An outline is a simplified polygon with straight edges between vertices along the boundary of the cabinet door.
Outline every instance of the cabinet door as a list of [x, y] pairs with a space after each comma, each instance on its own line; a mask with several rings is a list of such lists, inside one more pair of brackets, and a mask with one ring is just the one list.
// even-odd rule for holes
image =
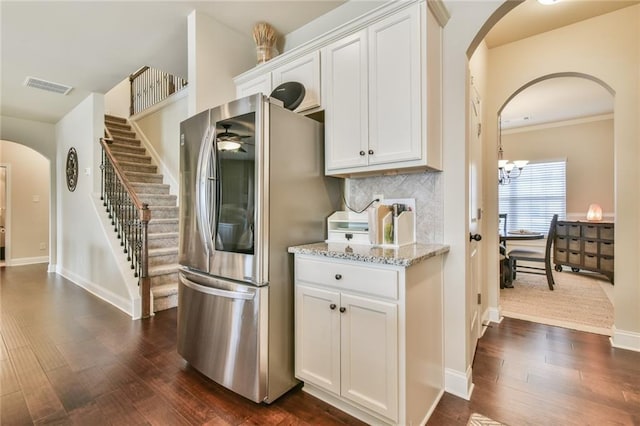
[[299, 379], [325, 389], [338, 395], [340, 391], [340, 330], [339, 293], [302, 285], [296, 285], [295, 296], [295, 375]]
[[320, 51], [315, 51], [303, 57], [285, 64], [273, 70], [272, 74], [273, 90], [279, 85], [286, 82], [295, 81], [304, 85], [305, 89], [305, 96], [301, 104], [296, 108], [296, 112], [304, 111], [321, 105], [320, 60]]
[[398, 421], [398, 317], [396, 304], [378, 301], [349, 294], [342, 293], [340, 307], [345, 309], [341, 316], [341, 395], [395, 421]]
[[373, 153], [369, 157], [369, 165], [406, 161], [418, 160], [422, 159], [421, 107], [421, 61], [420, 7], [416, 5], [371, 25], [368, 30], [369, 58], [369, 147]]
[[326, 151], [325, 160], [327, 175], [332, 171], [356, 167], [367, 166], [368, 148], [367, 63], [366, 30], [364, 30], [339, 40], [322, 49], [322, 59], [323, 98], [325, 107], [325, 147]]
[[269, 96], [272, 90], [271, 73], [267, 73], [241, 84], [237, 85], [236, 90], [236, 95], [238, 99], [258, 93], [261, 93], [267, 96]]

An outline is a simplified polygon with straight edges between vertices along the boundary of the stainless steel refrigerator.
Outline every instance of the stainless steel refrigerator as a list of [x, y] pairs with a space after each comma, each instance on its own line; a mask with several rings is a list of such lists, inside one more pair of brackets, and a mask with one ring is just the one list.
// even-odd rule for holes
[[291, 255], [286, 252], [288, 246], [325, 239], [326, 218], [340, 207], [340, 180], [324, 177], [322, 124], [283, 108], [279, 102], [260, 95], [253, 95], [200, 113], [182, 122], [180, 128], [180, 260], [178, 318], [178, 353], [197, 370], [222, 385], [256, 402], [272, 402], [295, 385], [293, 337], [293, 267]]

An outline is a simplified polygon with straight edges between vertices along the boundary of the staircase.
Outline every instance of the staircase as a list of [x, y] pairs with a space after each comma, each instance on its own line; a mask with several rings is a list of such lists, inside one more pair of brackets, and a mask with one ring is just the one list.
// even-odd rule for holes
[[178, 300], [178, 216], [177, 197], [169, 193], [169, 185], [163, 183], [163, 176], [157, 173], [157, 166], [153, 164], [151, 157], [147, 155], [146, 151], [125, 118], [105, 115], [105, 126], [114, 142], [109, 147], [119, 166], [124, 172], [141, 203], [147, 203], [151, 212], [151, 219], [148, 224], [148, 233], [147, 237], [149, 258], [148, 265], [148, 273], [151, 283], [151, 311], [155, 312], [176, 307]]

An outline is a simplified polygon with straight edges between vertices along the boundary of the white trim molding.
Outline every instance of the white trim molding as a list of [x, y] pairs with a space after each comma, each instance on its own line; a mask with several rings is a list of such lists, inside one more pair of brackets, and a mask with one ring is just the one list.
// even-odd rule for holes
[[501, 311], [500, 308], [493, 307], [489, 307], [485, 312], [483, 316], [483, 325], [487, 323], [488, 322], [501, 323], [502, 321]]
[[21, 266], [34, 264], [47, 263], [49, 262], [49, 255], [45, 256], [33, 257], [18, 258], [10, 259], [6, 259], [6, 266]]
[[108, 215], [102, 207], [102, 202], [99, 194], [92, 194], [91, 201], [99, 220], [104, 235], [109, 244], [115, 260], [118, 266], [122, 279], [128, 290], [131, 299], [126, 300], [120, 296], [115, 295], [112, 302], [112, 298], [102, 297], [100, 294], [111, 294], [100, 287], [96, 290], [100, 295], [95, 293], [83, 285], [79, 285], [102, 298], [132, 316], [132, 319], [140, 319], [142, 307], [141, 299], [138, 288], [138, 279], [134, 277], [131, 269], [130, 264], [122, 254], [122, 250], [120, 245], [120, 241], [112, 230], [111, 222]]
[[445, 27], [451, 16], [444, 3], [440, 0], [427, 0], [427, 4], [440, 26], [443, 28]]
[[136, 319], [133, 315], [133, 304], [131, 300], [128, 300], [122, 297], [104, 289], [104, 287], [86, 280], [72, 272], [71, 272], [60, 266], [58, 266], [56, 272], [74, 284], [112, 305]]
[[636, 332], [627, 331], [619, 330], [614, 326], [612, 329], [612, 336], [610, 340], [612, 347], [617, 348], [640, 352], [640, 333]]
[[453, 369], [445, 368], [445, 391], [449, 393], [462, 398], [466, 400], [470, 400], [474, 385], [472, 382], [472, 369], [469, 365], [466, 372], [461, 372]]
[[129, 122], [142, 144], [147, 150], [148, 154], [152, 157], [154, 163], [158, 166], [160, 175], [161, 173], [166, 180], [165, 183], [169, 184], [170, 188], [170, 193], [175, 195], [178, 194], [179, 188], [178, 182], [164, 162], [161, 156], [157, 152], [137, 123], [130, 117]]

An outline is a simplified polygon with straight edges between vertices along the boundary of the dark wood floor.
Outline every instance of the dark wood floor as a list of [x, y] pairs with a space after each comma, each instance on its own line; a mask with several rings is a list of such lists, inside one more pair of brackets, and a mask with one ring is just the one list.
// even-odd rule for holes
[[[296, 389], [270, 405], [255, 404], [211, 382], [189, 367], [175, 351], [176, 310], [163, 311], [150, 320], [133, 321], [123, 313], [56, 275], [46, 273], [46, 265], [0, 268], [1, 297], [0, 394], [1, 425], [53, 424], [112, 425], [340, 425], [361, 423], [349, 416]], [[511, 425], [551, 425], [594, 424], [640, 425], [640, 354], [611, 348], [606, 337], [506, 319], [502, 324], [491, 326], [479, 344], [474, 367], [475, 388], [471, 402], [445, 394], [428, 425], [464, 425], [472, 412], [478, 412]]]

